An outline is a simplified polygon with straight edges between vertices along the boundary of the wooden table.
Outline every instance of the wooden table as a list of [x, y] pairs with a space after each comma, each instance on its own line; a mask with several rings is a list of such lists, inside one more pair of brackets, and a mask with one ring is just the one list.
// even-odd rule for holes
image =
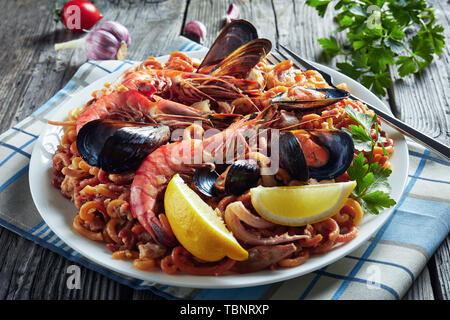
[[[53, 44], [74, 38], [74, 34], [64, 30], [63, 24], [53, 22], [51, 12], [54, 7], [54, 0], [22, 0], [18, 1], [0, 0], [0, 20], [2, 24], [0, 62], [0, 134], [29, 115], [62, 88], [86, 59], [82, 50], [59, 52], [53, 50]], [[0, 228], [0, 299], [162, 299], [147, 291], [137, 291], [113, 281], [88, 269], [81, 268], [82, 282], [80, 290], [68, 290], [66, 286], [66, 269], [72, 262], [3, 228]], [[171, 40], [179, 36], [186, 21], [200, 20], [207, 26], [208, 34], [204, 45], [211, 45], [222, 25], [222, 19], [229, 4], [228, 0], [207, 1], [199, 0], [136, 1], [97, 0], [96, 4], [107, 20], [116, 20], [128, 27], [133, 41], [127, 59], [138, 60], [165, 52]], [[450, 97], [448, 81], [450, 77], [450, 53], [447, 45], [442, 56], [418, 76], [395, 81], [386, 102], [397, 117], [450, 145], [449, 115]], [[308, 59], [321, 61], [321, 50], [317, 43], [318, 38], [330, 35], [334, 28], [331, 12], [322, 20], [312, 8], [305, 6], [304, 1], [290, 0], [255, 0], [251, 1], [235, 1], [240, 9], [240, 17], [249, 20], [256, 26], [261, 37], [266, 37], [274, 43], [283, 43], [296, 50]], [[450, 240], [446, 238], [403, 299], [450, 299]], [[439, 22], [444, 25], [448, 44], [450, 27], [450, 6], [447, 1], [433, 0]]]

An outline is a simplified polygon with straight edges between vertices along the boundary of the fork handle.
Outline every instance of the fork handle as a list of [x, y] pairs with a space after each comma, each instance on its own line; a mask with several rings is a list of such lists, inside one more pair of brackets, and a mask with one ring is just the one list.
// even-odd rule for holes
[[361, 101], [365, 104], [371, 109], [386, 122], [412, 139], [421, 144], [444, 156], [449, 160], [450, 158], [450, 148], [444, 144], [433, 138], [428, 136], [385, 112], [350, 94], [350, 98]]

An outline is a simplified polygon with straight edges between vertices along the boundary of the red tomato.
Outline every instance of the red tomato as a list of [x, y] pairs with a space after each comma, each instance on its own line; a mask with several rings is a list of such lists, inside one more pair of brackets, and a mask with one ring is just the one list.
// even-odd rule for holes
[[87, 30], [93, 27], [103, 16], [98, 10], [95, 5], [88, 1], [80, 0], [76, 0], [72, 1], [69, 1], [63, 6], [62, 11], [62, 15], [61, 19], [66, 28], [69, 30], [77, 32], [82, 32], [83, 30]]

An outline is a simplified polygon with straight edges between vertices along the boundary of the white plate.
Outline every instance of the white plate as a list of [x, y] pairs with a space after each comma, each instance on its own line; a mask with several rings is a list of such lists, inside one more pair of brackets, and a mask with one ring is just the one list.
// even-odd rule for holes
[[[32, 196], [36, 206], [42, 217], [52, 230], [68, 245], [88, 259], [104, 267], [126, 276], [167, 285], [197, 288], [229, 288], [244, 287], [267, 284], [289, 279], [309, 273], [332, 263], [353, 251], [372, 236], [386, 221], [393, 212], [393, 208], [381, 212], [378, 216], [366, 215], [360, 225], [358, 238], [323, 255], [310, 258], [305, 264], [294, 268], [271, 271], [267, 270], [254, 273], [222, 276], [196, 276], [183, 274], [169, 275], [159, 271], [145, 272], [134, 269], [130, 261], [113, 260], [111, 253], [103, 243], [98, 243], [87, 239], [72, 230], [72, 222], [76, 212], [74, 204], [62, 196], [58, 190], [52, 186], [52, 156], [59, 142], [63, 130], [59, 127], [47, 125], [41, 134], [33, 150], [29, 173], [29, 179]], [[408, 153], [406, 141], [401, 133], [386, 126], [383, 127], [394, 141], [395, 145], [395, 152], [391, 159], [393, 172], [389, 179], [392, 189], [392, 197], [398, 202], [405, 186], [408, 172]], [[105, 82], [115, 80], [121, 72], [115, 72], [96, 81], [80, 91], [68, 101], [64, 103], [48, 117], [52, 120], [64, 120], [69, 110], [75, 107], [81, 106], [90, 99], [92, 91], [102, 88]], [[329, 68], [321, 66], [334, 77], [336, 83], [345, 82], [353, 94], [381, 109], [389, 111], [387, 107], [373, 94], [360, 84], [352, 79]], [[199, 58], [203, 56], [204, 52], [194, 52], [188, 54], [192, 57]], [[167, 59], [167, 55], [158, 59], [164, 63]]]

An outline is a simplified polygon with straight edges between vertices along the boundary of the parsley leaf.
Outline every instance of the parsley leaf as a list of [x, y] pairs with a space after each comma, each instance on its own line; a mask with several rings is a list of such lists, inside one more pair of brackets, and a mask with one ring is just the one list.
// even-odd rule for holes
[[346, 114], [350, 116], [352, 118], [365, 129], [370, 129], [375, 121], [376, 120], [376, 116], [371, 116], [367, 114], [356, 111], [355, 109], [348, 105], [347, 105], [344, 110]]
[[400, 66], [398, 70], [400, 76], [403, 77], [416, 72], [417, 69], [416, 64], [413, 57], [407, 56], [400, 56], [397, 61], [396, 64]]
[[331, 37], [329, 38], [322, 38], [318, 39], [318, 41], [322, 47], [323, 50], [328, 54], [332, 56], [334, 56], [340, 53], [341, 51], [341, 49], [335, 37]]
[[356, 79], [360, 77], [363, 73], [365, 71], [362, 71], [351, 64], [347, 62], [337, 62], [336, 65], [340, 72], [341, 72], [351, 77]]
[[374, 168], [380, 166], [378, 165], [380, 164], [376, 163], [372, 165], [370, 170], [373, 174], [374, 178], [372, 184], [366, 189], [366, 193], [370, 193], [377, 190], [382, 191], [386, 193], [390, 193], [391, 191], [391, 187], [388, 181], [388, 177], [389, 177], [392, 171], [388, 169], [384, 168], [380, 169], [378, 168], [374, 169]]
[[386, 89], [391, 86], [391, 68], [396, 67], [398, 76], [403, 77], [418, 73], [431, 64], [435, 57], [442, 54], [445, 47], [445, 41], [444, 28], [437, 23], [433, 8], [428, 7], [426, 0], [365, 0], [361, 1], [343, 0], [307, 0], [306, 4], [316, 9], [320, 17], [324, 17], [328, 9], [333, 10], [334, 15], [337, 26], [336, 31], [344, 33], [338, 42], [335, 37], [317, 39], [326, 54], [333, 56], [344, 56], [346, 61], [336, 63], [337, 68], [344, 73], [357, 80], [380, 96], [386, 95]]
[[332, 0], [307, 0], [306, 3], [308, 5], [315, 8], [318, 12], [319, 16], [324, 17], [324, 15], [327, 9], [328, 5], [331, 1]]
[[362, 201], [362, 205], [363, 209], [364, 209], [370, 213], [375, 214], [379, 214], [380, 210], [393, 206], [397, 203], [392, 199], [390, 198], [389, 194], [381, 191], [376, 191], [369, 194], [364, 195], [361, 199]]
[[351, 166], [346, 170], [351, 180], [354, 180], [358, 183], [353, 192], [355, 196], [360, 197], [368, 187], [373, 181], [373, 173], [368, 173], [368, 164], [364, 164], [365, 160], [366, 160], [363, 153], [360, 153], [353, 161]]
[[[373, 117], [364, 113], [358, 112], [350, 106], [346, 106], [345, 111], [358, 125], [350, 125], [348, 129], [342, 129], [352, 136], [354, 142], [355, 148], [361, 152], [353, 159], [352, 164], [346, 171], [350, 178], [358, 183], [352, 193], [355, 197], [359, 199], [364, 210], [373, 214], [378, 214], [380, 210], [393, 206], [396, 202], [390, 197], [391, 188], [389, 184], [388, 179], [392, 171], [390, 169], [382, 167], [378, 162], [372, 163], [372, 159], [374, 148], [377, 144], [381, 145], [386, 153], [383, 143], [387, 140], [379, 135], [379, 129], [375, 114]], [[375, 129], [375, 138], [370, 134], [373, 126]], [[367, 159], [364, 152], [370, 155]]]
[[342, 129], [352, 136], [354, 143], [354, 147], [359, 151], [361, 151], [370, 152], [372, 148], [372, 140], [367, 134], [362, 126], [351, 125], [349, 130], [345, 128]]

